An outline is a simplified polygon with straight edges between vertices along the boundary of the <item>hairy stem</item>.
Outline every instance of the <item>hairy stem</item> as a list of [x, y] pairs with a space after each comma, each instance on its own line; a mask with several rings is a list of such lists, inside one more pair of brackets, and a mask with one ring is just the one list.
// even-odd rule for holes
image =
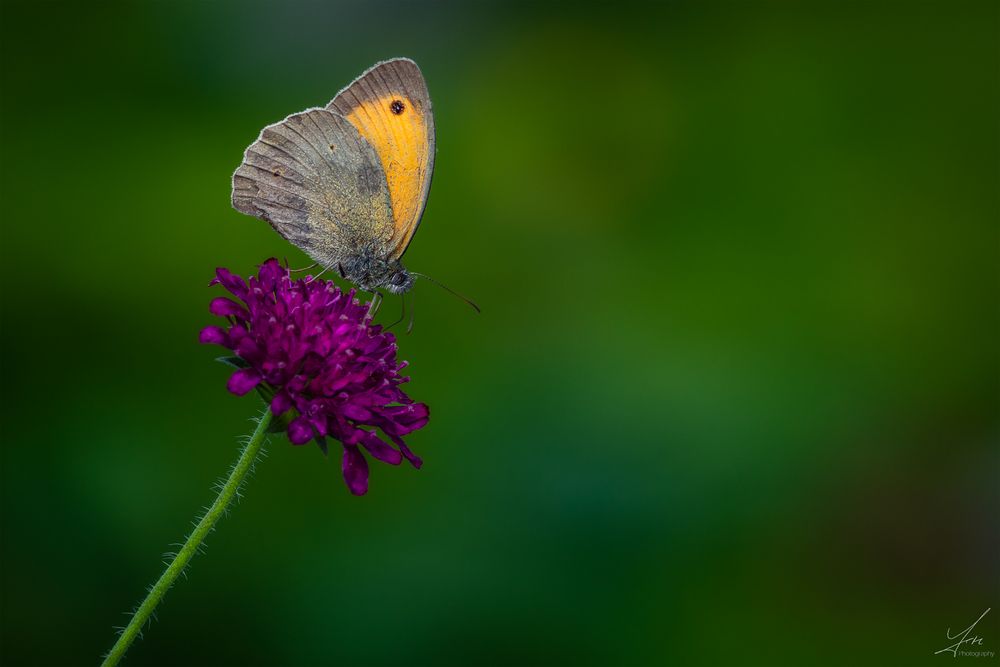
[[257, 426], [211, 506], [188, 537], [180, 550], [151, 589], [134, 614], [103, 662], [101, 667], [111, 667], [118, 664], [161, 600], [191, 559], [197, 552], [206, 537], [234, 498], [259, 454], [271, 421], [271, 411], [266, 408], [258, 422]]

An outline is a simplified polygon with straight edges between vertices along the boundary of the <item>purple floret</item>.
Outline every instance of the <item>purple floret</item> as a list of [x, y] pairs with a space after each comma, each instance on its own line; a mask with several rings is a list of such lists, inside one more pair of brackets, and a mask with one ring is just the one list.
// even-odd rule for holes
[[[228, 319], [229, 327], [209, 326], [200, 331], [200, 342], [220, 345], [231, 350], [247, 364], [228, 379], [228, 391], [243, 396], [260, 385], [272, 396], [270, 407], [276, 418], [294, 410], [286, 435], [293, 444], [300, 445], [315, 440], [325, 450], [327, 436], [343, 444], [343, 476], [351, 492], [359, 496], [368, 490], [368, 465], [361, 448], [377, 459], [395, 465], [405, 457], [417, 469], [423, 462], [408, 449], [402, 437], [426, 425], [430, 411], [424, 403], [414, 403], [399, 387], [410, 379], [399, 374], [408, 363], [396, 361], [395, 336], [367, 320], [368, 307], [355, 299], [355, 290], [344, 293], [333, 282], [308, 278], [293, 281], [276, 259], [268, 259], [248, 281], [220, 267], [210, 285], [221, 284], [243, 303], [222, 296], [212, 300], [209, 312]], [[378, 430], [397, 447], [386, 443]]]

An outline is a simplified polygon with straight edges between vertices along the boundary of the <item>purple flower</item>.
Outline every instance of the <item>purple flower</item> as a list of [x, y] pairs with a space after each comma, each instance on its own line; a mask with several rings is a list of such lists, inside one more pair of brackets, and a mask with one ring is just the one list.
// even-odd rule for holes
[[[228, 320], [229, 327], [207, 326], [200, 332], [199, 341], [229, 348], [241, 359], [240, 368], [228, 379], [228, 390], [240, 396], [256, 388], [270, 400], [270, 410], [287, 424], [287, 437], [297, 446], [315, 439], [325, 453], [327, 436], [343, 444], [343, 476], [351, 492], [359, 496], [368, 490], [368, 465], [361, 448], [377, 459], [397, 466], [404, 456], [417, 469], [423, 462], [404, 445], [403, 436], [426, 425], [430, 411], [424, 403], [414, 403], [399, 386], [410, 379], [399, 374], [408, 363], [396, 361], [395, 337], [367, 319], [367, 306], [355, 299], [355, 289], [345, 294], [330, 281], [302, 279], [293, 281], [288, 271], [273, 257], [260, 266], [258, 275], [245, 280], [220, 267], [210, 285], [221, 284], [240, 301], [220, 296], [211, 301], [209, 311]], [[383, 436], [396, 445], [392, 447]]]

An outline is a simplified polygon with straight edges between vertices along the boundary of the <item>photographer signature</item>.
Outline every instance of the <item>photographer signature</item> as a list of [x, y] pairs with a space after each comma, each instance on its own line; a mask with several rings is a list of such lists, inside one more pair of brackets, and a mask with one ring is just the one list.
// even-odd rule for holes
[[935, 652], [935, 655], [945, 652], [951, 652], [953, 657], [957, 657], [960, 647], [967, 644], [971, 646], [981, 646], [983, 639], [977, 635], [970, 635], [975, 627], [990, 610], [988, 607], [973, 624], [953, 637], [949, 628], [947, 634], [948, 640], [958, 640], [955, 644]]

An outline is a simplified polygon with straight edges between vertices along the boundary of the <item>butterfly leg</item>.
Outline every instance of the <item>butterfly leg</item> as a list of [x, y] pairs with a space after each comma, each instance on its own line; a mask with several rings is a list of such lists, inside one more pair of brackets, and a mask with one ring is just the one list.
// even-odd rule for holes
[[379, 309], [384, 298], [377, 290], [372, 292], [372, 299], [365, 319], [373, 320]]
[[407, 326], [406, 333], [407, 335], [411, 334], [414, 326], [415, 309], [414, 304], [411, 304], [410, 314], [410, 318]]
[[324, 274], [330, 267], [324, 267], [319, 273], [314, 276], [309, 277], [305, 282], [308, 284], [314, 281]]
[[405, 293], [401, 293], [401, 301], [402, 305], [401, 312], [399, 318], [385, 328], [385, 332], [386, 331], [401, 323], [405, 318], [406, 314], [406, 302]]
[[[310, 270], [314, 268], [319, 264], [314, 263], [308, 266], [298, 269], [288, 269], [289, 273], [296, 273]], [[286, 268], [287, 266], [287, 259], [286, 261]]]

